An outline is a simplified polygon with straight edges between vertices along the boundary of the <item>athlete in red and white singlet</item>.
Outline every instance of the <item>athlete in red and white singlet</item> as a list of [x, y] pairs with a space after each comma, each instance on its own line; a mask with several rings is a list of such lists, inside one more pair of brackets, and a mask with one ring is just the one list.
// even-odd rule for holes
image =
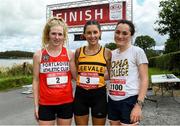
[[72, 88], [71, 80], [71, 76], [69, 62], [68, 54], [67, 53], [66, 48], [63, 47], [61, 52], [57, 57], [53, 57], [49, 55], [46, 49], [43, 49], [42, 52], [42, 56], [40, 65], [39, 84], [40, 93], [39, 104], [46, 105], [56, 105], [68, 103], [73, 101]]
[[40, 125], [71, 125], [72, 118], [73, 114], [73, 104], [72, 85], [71, 80], [76, 78], [76, 68], [74, 58], [74, 53], [66, 49], [64, 45], [67, 40], [67, 34], [68, 36], [67, 28], [66, 24], [62, 18], [52, 17], [54, 18], [49, 19], [44, 27], [42, 39], [42, 44], [43, 48], [35, 53], [33, 57], [33, 85], [34, 107], [34, 114], [37, 121]]

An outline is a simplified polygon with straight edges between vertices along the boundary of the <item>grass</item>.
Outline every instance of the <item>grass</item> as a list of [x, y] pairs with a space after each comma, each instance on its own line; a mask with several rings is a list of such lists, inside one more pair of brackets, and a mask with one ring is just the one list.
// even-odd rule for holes
[[165, 74], [169, 74], [173, 72], [166, 70], [162, 70], [158, 68], [150, 68], [148, 69], [149, 83], [149, 87], [152, 87], [151, 80], [151, 75]]
[[23, 65], [19, 64], [20, 65], [15, 65], [12, 67], [11, 68], [7, 67], [8, 68], [1, 67], [0, 70], [0, 91], [3, 91], [9, 89], [21, 87], [22, 85], [31, 84], [32, 82], [32, 64], [26, 64], [25, 68]]
[[0, 79], [0, 91], [9, 89], [16, 88], [20, 87], [24, 85], [31, 84], [32, 82], [32, 76], [14, 76], [16, 77], [12, 77]]
[[25, 66], [22, 64], [14, 65], [11, 67], [0, 67], [0, 78], [4, 78], [17, 76], [32, 75], [32, 71], [33, 67], [32, 69], [32, 64], [28, 64], [28, 62]]
[[148, 74], [149, 72], [149, 79], [151, 75], [164, 74], [168, 74], [173, 73], [171, 71], [163, 70], [156, 68], [149, 68]]

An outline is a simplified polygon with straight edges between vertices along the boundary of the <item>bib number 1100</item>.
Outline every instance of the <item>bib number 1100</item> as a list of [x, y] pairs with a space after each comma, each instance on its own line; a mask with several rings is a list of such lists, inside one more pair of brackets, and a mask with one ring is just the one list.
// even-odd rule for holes
[[120, 84], [111, 84], [111, 89], [114, 90], [122, 90], [123, 88], [124, 87]]

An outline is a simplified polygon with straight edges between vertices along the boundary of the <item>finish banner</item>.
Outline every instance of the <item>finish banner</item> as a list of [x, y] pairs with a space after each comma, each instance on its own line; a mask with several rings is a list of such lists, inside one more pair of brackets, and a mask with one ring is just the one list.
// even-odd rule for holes
[[125, 19], [126, 17], [126, 3], [125, 1], [121, 1], [121, 2], [112, 3], [102, 4], [90, 6], [86, 6], [70, 8], [61, 9], [57, 9], [51, 10], [51, 13], [53, 16], [62, 17], [70, 27], [77, 26], [81, 26], [85, 24], [88, 20], [96, 20], [101, 24], [116, 24], [118, 19]]

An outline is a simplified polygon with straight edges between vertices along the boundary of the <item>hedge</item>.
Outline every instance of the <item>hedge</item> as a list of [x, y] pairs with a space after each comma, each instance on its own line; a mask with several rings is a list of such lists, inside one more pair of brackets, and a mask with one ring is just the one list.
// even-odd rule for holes
[[180, 75], [180, 51], [176, 52], [170, 53], [155, 57], [149, 58], [149, 67], [154, 67], [159, 68], [164, 70], [168, 70], [171, 71], [178, 76]]

